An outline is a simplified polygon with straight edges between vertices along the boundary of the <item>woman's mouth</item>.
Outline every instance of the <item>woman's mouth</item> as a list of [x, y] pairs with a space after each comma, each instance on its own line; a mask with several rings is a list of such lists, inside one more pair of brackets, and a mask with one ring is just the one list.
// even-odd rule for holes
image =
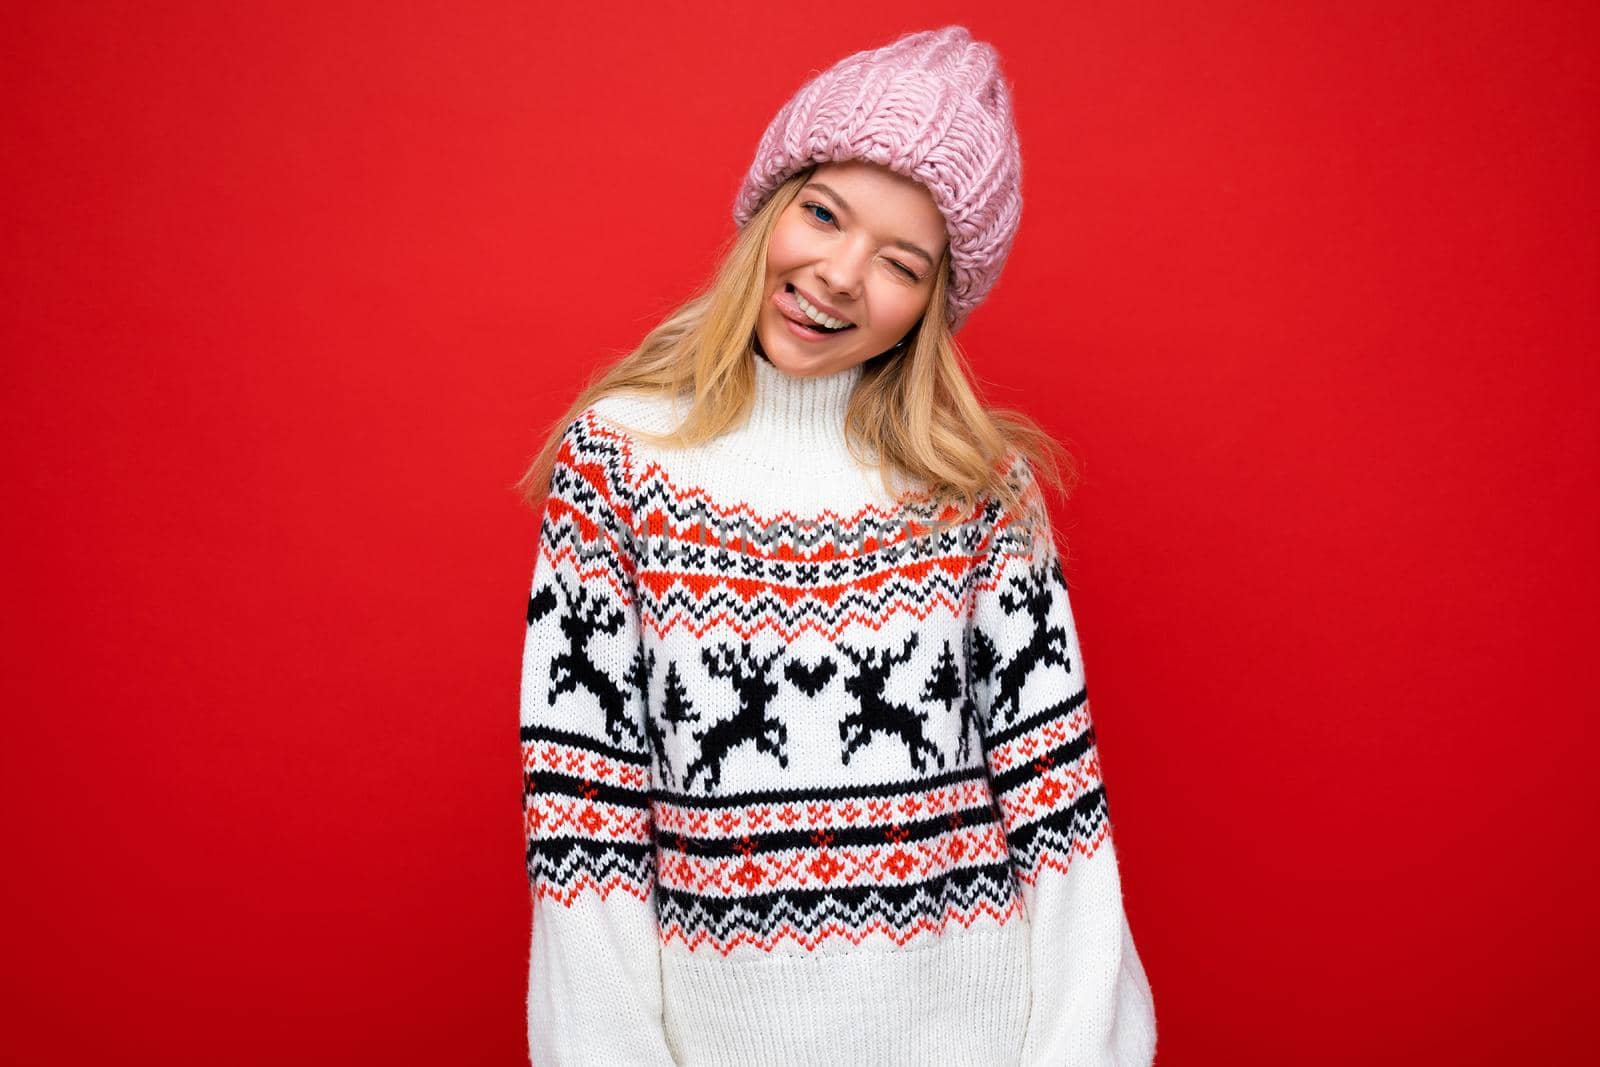
[[[809, 340], [819, 339], [847, 332], [855, 327], [855, 323], [832, 327], [813, 317], [792, 285], [787, 285], [773, 296], [772, 302], [783, 316], [795, 334]], [[813, 309], [818, 317], [833, 322], [840, 321]]]

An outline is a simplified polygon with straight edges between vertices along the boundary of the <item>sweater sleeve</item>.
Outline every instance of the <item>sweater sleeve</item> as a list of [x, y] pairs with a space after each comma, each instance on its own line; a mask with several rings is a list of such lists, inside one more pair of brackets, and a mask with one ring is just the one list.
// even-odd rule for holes
[[614, 440], [581, 416], [563, 434], [544, 509], [528, 607], [520, 693], [520, 723], [527, 872], [533, 901], [527, 1003], [528, 1048], [533, 1067], [673, 1065], [664, 1032], [655, 890], [656, 864], [651, 803], [652, 765], [646, 731], [643, 663], [631, 541], [619, 510], [621, 479]]
[[989, 775], [1030, 927], [1032, 998], [1021, 1063], [1025, 1067], [1149, 1067], [1155, 1055], [1156, 1025], [1152, 993], [1124, 913], [1118, 867], [1072, 611], [1048, 516], [1027, 462], [1018, 458], [1011, 473], [1026, 489], [1028, 503], [1015, 514], [1001, 512], [995, 522], [978, 582], [973, 620], [973, 686]]

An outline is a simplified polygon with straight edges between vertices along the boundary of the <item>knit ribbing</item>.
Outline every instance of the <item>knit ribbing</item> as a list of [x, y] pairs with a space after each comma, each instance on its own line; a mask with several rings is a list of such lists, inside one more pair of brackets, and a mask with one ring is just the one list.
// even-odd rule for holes
[[[670, 485], [712, 488], [719, 500], [736, 501], [760, 514], [853, 509], [868, 501], [885, 511], [895, 506], [895, 496], [884, 492], [870, 446], [863, 446], [863, 460], [852, 454], [845, 427], [851, 398], [865, 371], [861, 364], [822, 376], [793, 376], [752, 352], [755, 389], [748, 417], [716, 438], [691, 449], [658, 447], [645, 441], [632, 441], [629, 451], [639, 474], [653, 469]], [[618, 393], [601, 398], [593, 407], [594, 414], [625, 434], [640, 430], [665, 434], [678, 427], [685, 416], [687, 400]], [[919, 483], [894, 470], [889, 478], [897, 493], [920, 488]]]
[[851, 461], [846, 447], [845, 424], [851, 396], [864, 372], [861, 363], [826, 375], [795, 376], [779, 368], [762, 355], [753, 356], [756, 383], [753, 404], [743, 435], [749, 447], [762, 456], [774, 457], [783, 465], [801, 469], [848, 465]]
[[[944, 939], [918, 948], [890, 951], [872, 948], [830, 955], [781, 956], [733, 961], [668, 945], [662, 953], [666, 1032], [679, 1061], [697, 1067], [849, 1067], [924, 1067], [942, 1065], [1011, 1067], [1020, 1060], [1030, 997], [1026, 924], [1012, 923], [997, 930]], [[897, 1021], [893, 1028], [882, 1025], [883, 1018]]]
[[[803, 499], [808, 486], [821, 489], [836, 484], [841, 476], [861, 476], [867, 467], [851, 453], [846, 432], [846, 418], [852, 395], [864, 372], [861, 364], [826, 375], [798, 376], [787, 373], [759, 355], [751, 354], [756, 386], [747, 420], [701, 448], [702, 456], [724, 469], [721, 475], [706, 472], [715, 481], [743, 470], [772, 484], [771, 475], [783, 475], [789, 492], [800, 491]], [[746, 484], [735, 492], [760, 492], [759, 488]]]

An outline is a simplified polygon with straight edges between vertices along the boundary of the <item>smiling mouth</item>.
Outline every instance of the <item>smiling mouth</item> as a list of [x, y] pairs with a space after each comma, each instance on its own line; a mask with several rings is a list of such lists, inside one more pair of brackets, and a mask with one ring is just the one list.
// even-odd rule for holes
[[[830, 328], [814, 321], [801, 309], [798, 316], [791, 315], [787, 317], [798, 325], [819, 334], [837, 334], [855, 328], [853, 323], [837, 328]], [[785, 291], [792, 296], [799, 297], [793, 284], [785, 283]]]

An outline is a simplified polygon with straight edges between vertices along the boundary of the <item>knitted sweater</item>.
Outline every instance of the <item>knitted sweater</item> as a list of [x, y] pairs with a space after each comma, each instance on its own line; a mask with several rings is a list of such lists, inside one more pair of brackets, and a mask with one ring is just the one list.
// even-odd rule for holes
[[[651, 449], [631, 429], [670, 430], [682, 413], [671, 399], [615, 394], [593, 404], [565, 429], [542, 519], [528, 611], [520, 696], [527, 871], [533, 903], [527, 1021], [532, 1067], [655, 1065], [984, 1065], [1148, 1067], [1157, 1041], [1152, 993], [1128, 926], [1071, 606], [1046, 512], [1007, 513], [992, 496], [968, 512], [885, 496], [875, 469], [859, 466], [845, 446], [845, 409], [863, 368], [797, 379], [755, 355], [756, 403], [747, 424], [695, 449]], [[1012, 477], [1032, 480], [1025, 459], [1011, 458]]]

